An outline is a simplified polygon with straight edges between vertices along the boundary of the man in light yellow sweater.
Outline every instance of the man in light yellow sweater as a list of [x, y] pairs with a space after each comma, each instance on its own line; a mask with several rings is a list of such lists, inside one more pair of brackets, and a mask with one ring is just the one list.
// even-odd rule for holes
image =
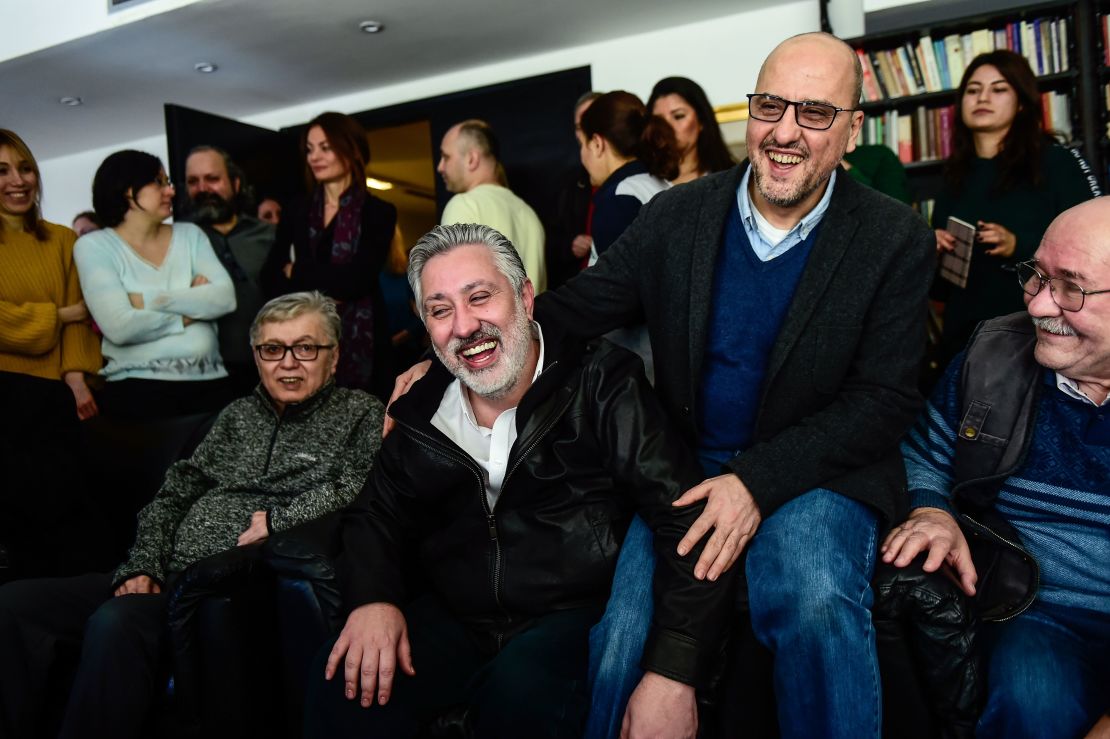
[[443, 178], [446, 188], [455, 194], [444, 209], [440, 224], [476, 223], [493, 228], [505, 236], [515, 245], [537, 294], [546, 289], [547, 279], [544, 245], [545, 238], [542, 223], [532, 208], [508, 188], [504, 169], [499, 159], [499, 146], [492, 128], [484, 121], [472, 119], [457, 124], [448, 130], [441, 143], [441, 156], [436, 170]]

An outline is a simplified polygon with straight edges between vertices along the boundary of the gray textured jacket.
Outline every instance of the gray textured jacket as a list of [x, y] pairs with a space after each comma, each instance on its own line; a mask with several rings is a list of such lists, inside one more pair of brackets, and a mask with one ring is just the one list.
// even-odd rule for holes
[[378, 400], [361, 391], [339, 388], [330, 383], [302, 404], [289, 405], [280, 417], [261, 385], [252, 395], [232, 402], [220, 415], [192, 456], [173, 465], [155, 499], [140, 511], [136, 541], [126, 561], [115, 571], [115, 584], [142, 573], [160, 582], [201, 558], [236, 546], [237, 538], [250, 524], [252, 513], [264, 509], [271, 534], [346, 506], [362, 488], [380, 446], [384, 409]]

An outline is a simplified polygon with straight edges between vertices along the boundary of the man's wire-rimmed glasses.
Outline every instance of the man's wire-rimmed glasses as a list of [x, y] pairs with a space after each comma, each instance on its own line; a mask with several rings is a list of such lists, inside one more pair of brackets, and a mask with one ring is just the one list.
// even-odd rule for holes
[[1077, 312], [1083, 308], [1086, 296], [1106, 293], [1110, 293], [1110, 289], [1092, 290], [1087, 290], [1071, 280], [1059, 277], [1049, 277], [1037, 269], [1035, 261], [1027, 261], [1017, 264], [1016, 269], [1019, 282], [1023, 291], [1030, 296], [1036, 296], [1048, 283], [1051, 296], [1056, 305], [1064, 311]]

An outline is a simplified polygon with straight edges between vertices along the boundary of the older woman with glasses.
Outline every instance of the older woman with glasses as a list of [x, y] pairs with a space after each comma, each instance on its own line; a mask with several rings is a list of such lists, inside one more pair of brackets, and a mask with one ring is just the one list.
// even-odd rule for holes
[[73, 251], [88, 308], [103, 333], [102, 351], [107, 363], [102, 372], [107, 381], [101, 396], [105, 414], [129, 418], [155, 418], [220, 410], [230, 399], [230, 388], [218, 345], [215, 320], [235, 309], [234, 286], [202, 230], [190, 223], [163, 224], [172, 212], [173, 189], [158, 158], [143, 152], [128, 150], [112, 154], [100, 165], [93, 182], [93, 206], [105, 228], [80, 237]]

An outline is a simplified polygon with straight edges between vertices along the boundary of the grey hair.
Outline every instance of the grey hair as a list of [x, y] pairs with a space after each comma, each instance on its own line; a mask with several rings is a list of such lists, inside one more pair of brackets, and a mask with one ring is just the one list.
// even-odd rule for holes
[[512, 242], [497, 230], [485, 225], [469, 223], [465, 224], [438, 225], [418, 240], [409, 253], [408, 280], [415, 297], [415, 303], [422, 319], [424, 314], [421, 278], [424, 267], [431, 258], [448, 252], [459, 246], [478, 245], [486, 247], [491, 253], [496, 267], [509, 281], [518, 297], [522, 297], [527, 275], [522, 261]]
[[341, 333], [341, 321], [335, 301], [318, 291], [306, 291], [286, 294], [268, 301], [259, 311], [252, 324], [249, 333], [252, 346], [259, 340], [262, 324], [288, 321], [307, 313], [315, 313], [320, 316], [329, 342], [338, 346]]

